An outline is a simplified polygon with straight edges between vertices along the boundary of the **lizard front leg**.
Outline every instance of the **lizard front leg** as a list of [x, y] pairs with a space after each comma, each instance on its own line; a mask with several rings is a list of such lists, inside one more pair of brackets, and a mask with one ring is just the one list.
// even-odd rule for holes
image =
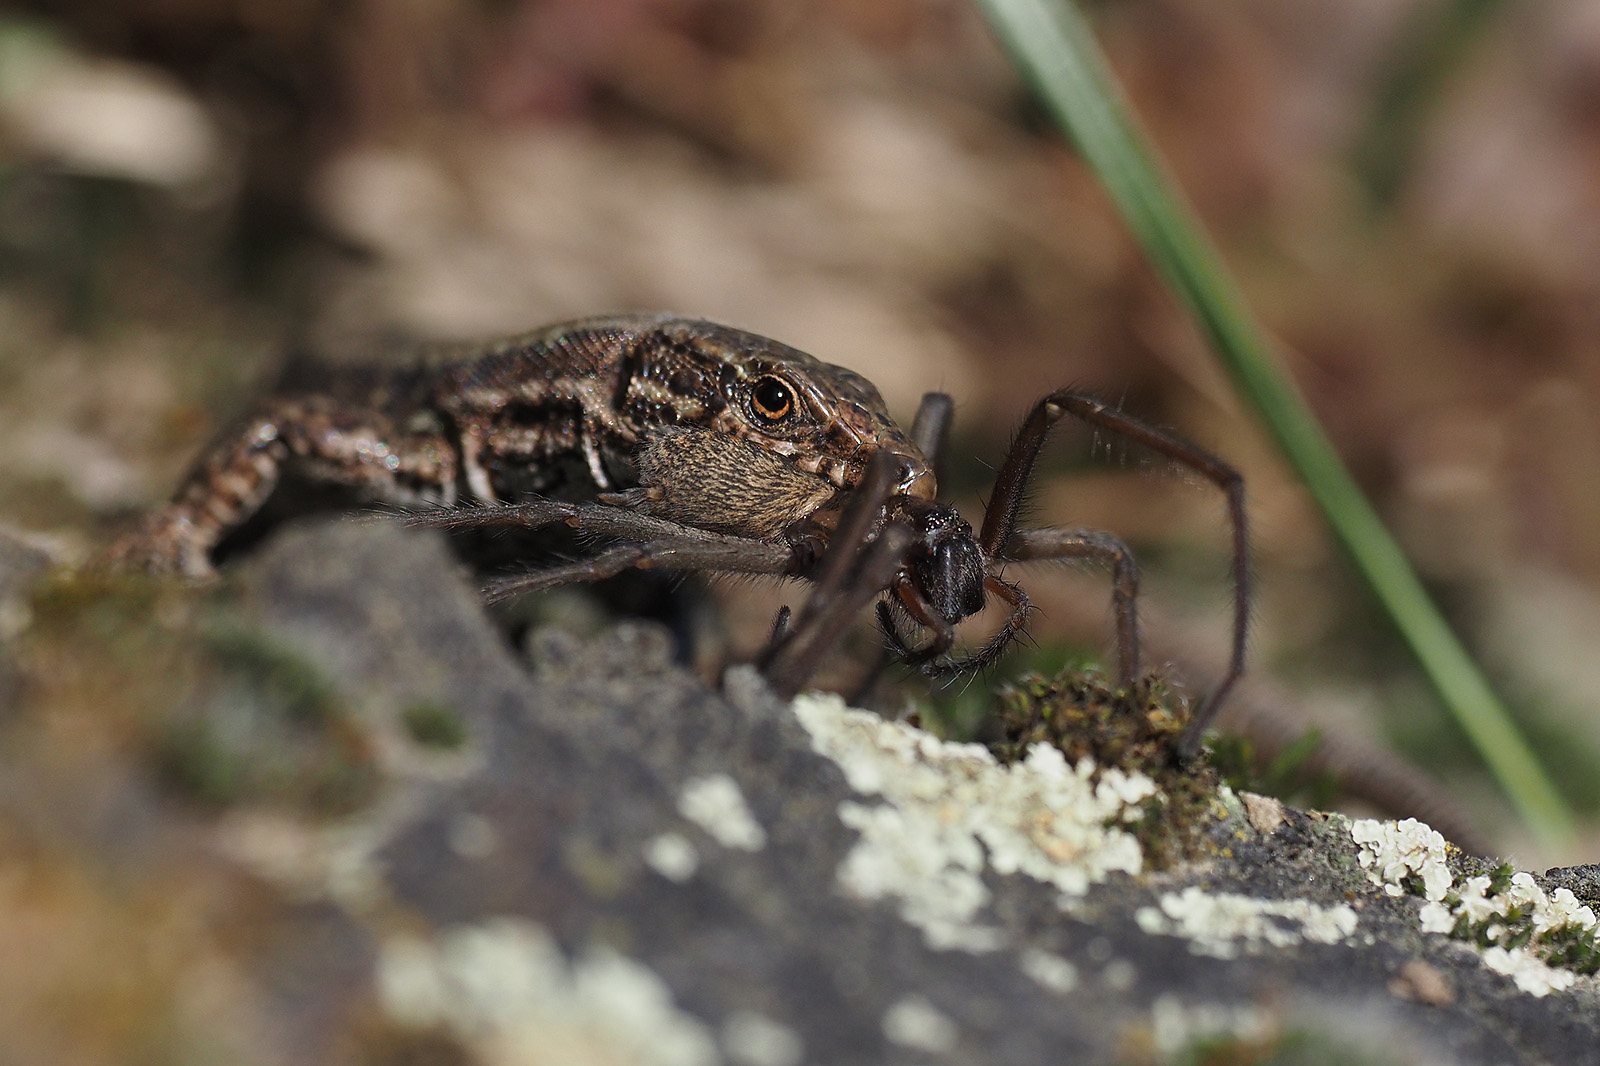
[[196, 466], [169, 503], [113, 542], [97, 562], [103, 565], [204, 578], [214, 575], [213, 554], [220, 543], [261, 509], [290, 468], [299, 467], [310, 481], [349, 491], [354, 500], [398, 504], [425, 502], [447, 505], [455, 503], [455, 448], [441, 433], [399, 431], [389, 419], [368, 408], [319, 396], [272, 398], [234, 430], [219, 439]]

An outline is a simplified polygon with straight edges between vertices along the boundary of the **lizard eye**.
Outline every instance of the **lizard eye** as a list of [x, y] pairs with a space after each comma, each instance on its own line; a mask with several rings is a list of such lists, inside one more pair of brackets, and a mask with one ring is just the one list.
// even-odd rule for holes
[[778, 423], [791, 414], [795, 405], [793, 390], [781, 379], [769, 375], [758, 380], [750, 395], [750, 404], [752, 411], [758, 419], [769, 424]]

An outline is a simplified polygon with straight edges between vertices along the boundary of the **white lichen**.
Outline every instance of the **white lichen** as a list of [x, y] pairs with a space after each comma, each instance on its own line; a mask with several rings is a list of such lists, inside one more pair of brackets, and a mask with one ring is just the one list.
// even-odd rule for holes
[[505, 1066], [550, 1066], [578, 1062], [626, 1062], [649, 1066], [718, 1066], [722, 1061], [708, 1026], [676, 1008], [666, 984], [652, 970], [607, 948], [592, 949], [570, 962], [543, 928], [527, 920], [504, 918], [448, 930], [436, 939], [396, 936], [383, 943], [377, 962], [376, 984], [382, 1008], [395, 1023], [412, 1028], [443, 1028], [476, 1054], [477, 1060]]
[[1058, 955], [1029, 947], [1022, 952], [1019, 961], [1022, 971], [1041, 985], [1055, 992], [1064, 994], [1075, 990], [1080, 982], [1077, 967], [1070, 961]]
[[1099, 770], [1087, 759], [1072, 767], [1056, 748], [1036, 743], [1022, 762], [1004, 767], [981, 745], [947, 743], [911, 726], [847, 707], [836, 695], [809, 694], [796, 699], [794, 709], [817, 751], [839, 764], [856, 793], [882, 798], [878, 804], [844, 801], [839, 817], [861, 835], [839, 871], [840, 886], [862, 899], [897, 899], [901, 916], [921, 929], [928, 944], [938, 949], [995, 950], [1007, 941], [1002, 930], [977, 918], [991, 896], [981, 877], [987, 867], [1002, 875], [1019, 873], [1055, 887], [1064, 907], [1115, 871], [1137, 874], [1143, 865], [1138, 842], [1118, 824], [1157, 790], [1148, 777], [1115, 769]]
[[975, 917], [991, 896], [981, 877], [985, 859], [977, 839], [963, 827], [939, 824], [925, 813], [888, 805], [868, 806], [846, 801], [839, 806], [840, 821], [859, 832], [861, 838], [841, 865], [837, 877], [842, 888], [861, 899], [898, 898], [901, 917], [921, 929], [928, 944], [938, 950], [994, 951], [1005, 945], [1006, 937], [999, 927], [978, 922]]
[[886, 1039], [901, 1046], [931, 1053], [945, 1053], [954, 1049], [959, 1040], [959, 1030], [955, 1023], [921, 995], [909, 995], [900, 999], [885, 1012], [881, 1025]]
[[1100, 984], [1117, 993], [1126, 993], [1132, 990], [1138, 979], [1138, 971], [1132, 963], [1125, 959], [1113, 958], [1104, 965], [1099, 976]]
[[1424, 897], [1432, 901], [1442, 900], [1453, 879], [1445, 859], [1446, 842], [1443, 837], [1424, 823], [1412, 818], [1397, 823], [1363, 819], [1352, 823], [1351, 836], [1360, 847], [1357, 860], [1368, 872], [1369, 881], [1383, 888], [1387, 895], [1398, 897], [1406, 892], [1405, 880], [1414, 875], [1419, 879]]
[[1527, 950], [1520, 948], [1507, 949], [1496, 945], [1485, 949], [1482, 955], [1483, 964], [1493, 971], [1512, 978], [1519, 989], [1536, 997], [1543, 997], [1551, 992], [1564, 990], [1576, 982], [1576, 975], [1569, 970], [1554, 968]]
[[1544, 907], [1539, 908], [1534, 915], [1535, 931], [1543, 932], [1568, 926], [1590, 933], [1596, 932], [1597, 916], [1591, 907], [1581, 904], [1574, 894], [1566, 888], [1558, 888], [1549, 897]]
[[687, 780], [680, 791], [677, 807], [680, 814], [701, 827], [721, 845], [731, 849], [757, 851], [765, 846], [767, 835], [750, 810], [739, 787], [732, 777], [723, 772]]
[[737, 1066], [798, 1066], [804, 1060], [804, 1045], [798, 1034], [790, 1027], [753, 1011], [734, 1011], [724, 1024], [721, 1035], [723, 1048], [731, 1062]]
[[1550, 963], [1563, 951], [1593, 959], [1600, 950], [1595, 912], [1563, 887], [1547, 895], [1530, 874], [1503, 869], [1492, 875], [1472, 875], [1457, 886], [1444, 860], [1444, 843], [1440, 835], [1412, 818], [1398, 824], [1359, 819], [1351, 824], [1352, 839], [1361, 847], [1358, 858], [1371, 880], [1392, 897], [1411, 892], [1426, 897], [1417, 917], [1422, 932], [1451, 936], [1484, 947], [1480, 956], [1485, 967], [1512, 978], [1518, 988], [1538, 998], [1569, 987], [1578, 979], [1572, 969]]
[[643, 850], [643, 857], [647, 865], [663, 877], [676, 883], [685, 883], [695, 874], [699, 864], [699, 855], [693, 844], [680, 833], [669, 831], [657, 835], [645, 843]]
[[1156, 907], [1140, 907], [1134, 918], [1146, 933], [1180, 936], [1189, 940], [1192, 953], [1229, 959], [1267, 947], [1287, 947], [1306, 941], [1328, 944], [1339, 943], [1353, 935], [1359, 922], [1354, 909], [1342, 904], [1326, 907], [1304, 900], [1275, 900], [1228, 893], [1212, 893], [1194, 885], [1179, 892], [1163, 893]]

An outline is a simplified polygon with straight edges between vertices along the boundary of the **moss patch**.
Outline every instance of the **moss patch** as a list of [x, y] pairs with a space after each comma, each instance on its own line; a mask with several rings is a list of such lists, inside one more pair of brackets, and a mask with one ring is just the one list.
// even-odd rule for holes
[[401, 720], [411, 738], [419, 744], [427, 747], [445, 750], [454, 750], [461, 747], [467, 736], [467, 727], [461, 715], [451, 707], [436, 703], [420, 703], [408, 707], [402, 711]]
[[1114, 688], [1095, 672], [1067, 671], [1049, 679], [1032, 674], [1001, 692], [996, 718], [999, 736], [987, 746], [1006, 765], [1022, 760], [1034, 743], [1045, 743], [1060, 750], [1071, 764], [1090, 758], [1098, 769], [1113, 768], [1144, 774], [1156, 782], [1159, 792], [1141, 803], [1145, 815], [1133, 828], [1151, 868], [1160, 869], [1207, 854], [1208, 831], [1228, 814], [1217, 795], [1219, 779], [1202, 754], [1188, 764], [1177, 764], [1175, 751], [1191, 715], [1187, 702], [1173, 695], [1163, 680], [1150, 674], [1125, 688]]
[[157, 744], [159, 763], [166, 779], [194, 799], [212, 806], [253, 800], [326, 816], [345, 815], [370, 801], [380, 780], [368, 737], [331, 682], [305, 660], [258, 631], [226, 624], [206, 626], [197, 636], [205, 670], [194, 696], [176, 708]]
[[11, 723], [41, 739], [87, 728], [112, 752], [140, 758], [171, 791], [209, 807], [258, 801], [315, 815], [343, 815], [365, 804], [375, 794], [380, 775], [367, 731], [333, 684], [305, 659], [244, 621], [220, 589], [197, 590], [177, 582], [116, 575], [66, 575], [43, 585], [33, 598], [33, 625], [23, 640], [19, 661], [30, 696], [22, 719]]

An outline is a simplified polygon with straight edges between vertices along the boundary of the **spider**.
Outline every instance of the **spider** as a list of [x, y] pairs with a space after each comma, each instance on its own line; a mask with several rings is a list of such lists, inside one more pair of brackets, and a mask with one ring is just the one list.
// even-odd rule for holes
[[[1067, 414], [1154, 451], [1210, 480], [1225, 494], [1232, 533], [1233, 616], [1229, 664], [1217, 687], [1198, 704], [1178, 748], [1180, 758], [1191, 758], [1244, 669], [1250, 599], [1248, 538], [1242, 478], [1231, 466], [1205, 450], [1072, 389], [1062, 389], [1034, 404], [999, 470], [978, 532], [949, 503], [936, 498], [933, 474], [948, 435], [954, 403], [942, 392], [925, 395], [908, 437], [914, 448], [884, 446], [874, 452], [858, 482], [774, 536], [751, 536], [718, 531], [715, 510], [704, 500], [758, 498], [781, 461], [735, 437], [718, 433], [684, 434], [651, 469], [653, 487], [603, 493], [592, 504], [545, 500], [416, 514], [412, 523], [447, 530], [509, 525], [526, 528], [563, 524], [612, 543], [588, 558], [495, 580], [483, 591], [490, 602], [567, 583], [601, 580], [631, 568], [801, 577], [814, 583], [813, 593], [797, 615], [782, 607], [759, 663], [771, 686], [783, 697], [796, 695], [855, 618], [876, 599], [878, 623], [892, 652], [931, 677], [976, 670], [995, 662], [1023, 632], [1031, 606], [1024, 589], [997, 573], [1003, 563], [1079, 558], [1110, 566], [1115, 620], [1117, 680], [1125, 686], [1139, 675], [1138, 564], [1125, 544], [1109, 532], [1060, 528], [1018, 529], [1018, 516], [1037, 457], [1052, 427]], [[950, 659], [957, 624], [987, 607], [991, 596], [1010, 608], [1009, 617], [979, 650]], [[764, 379], [767, 393], [756, 401], [770, 412], [795, 402], [782, 379]], [[659, 516], [662, 503], [683, 500], [673, 514], [690, 522]], [[919, 645], [906, 627], [928, 634]]]

